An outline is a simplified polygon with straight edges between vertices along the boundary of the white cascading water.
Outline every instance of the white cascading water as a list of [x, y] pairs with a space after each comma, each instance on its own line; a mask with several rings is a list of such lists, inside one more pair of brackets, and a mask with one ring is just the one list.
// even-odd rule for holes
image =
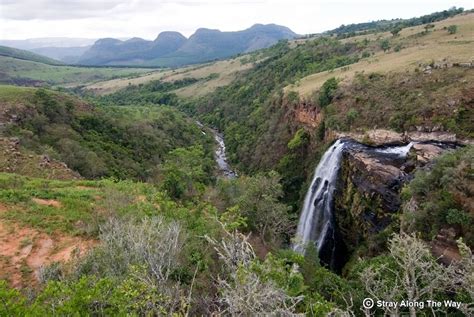
[[385, 154], [395, 154], [399, 156], [400, 157], [406, 157], [411, 148], [414, 144], [414, 142], [410, 142], [410, 143], [404, 146], [397, 146], [384, 148], [378, 149], [376, 149], [374, 150], [378, 153]]
[[331, 257], [334, 257], [335, 247], [335, 235], [333, 213], [333, 206], [334, 194], [336, 187], [337, 179], [343, 152], [346, 147], [364, 151], [370, 151], [391, 156], [396, 156], [399, 158], [405, 158], [413, 145], [413, 143], [402, 146], [393, 146], [382, 148], [371, 148], [363, 145], [351, 140], [342, 141], [338, 139], [325, 153], [317, 166], [309, 189], [306, 194], [302, 211], [299, 221], [295, 242], [293, 248], [296, 251], [303, 254], [309, 243], [314, 243], [318, 253], [327, 241], [331, 247]]
[[344, 143], [338, 139], [323, 156], [317, 167], [310, 187], [305, 197], [302, 213], [299, 220], [294, 248], [296, 252], [304, 253], [306, 245], [311, 242], [315, 242], [318, 251], [320, 251], [323, 242], [328, 231], [332, 225], [332, 207], [333, 195], [336, 188], [336, 182], [341, 159], [344, 147]]

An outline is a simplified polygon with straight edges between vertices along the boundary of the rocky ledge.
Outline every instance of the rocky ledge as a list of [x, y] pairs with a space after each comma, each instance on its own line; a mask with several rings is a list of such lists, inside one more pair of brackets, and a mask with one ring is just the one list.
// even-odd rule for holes
[[330, 137], [335, 139], [342, 138], [350, 138], [362, 143], [370, 145], [379, 146], [390, 144], [405, 144], [411, 142], [432, 142], [453, 143], [464, 144], [462, 145], [474, 144], [474, 140], [464, 139], [460, 139], [453, 133], [443, 131], [439, 131], [438, 127], [431, 128], [417, 127], [416, 131], [413, 131], [401, 133], [391, 130], [379, 129], [369, 130], [365, 132], [340, 132], [334, 131], [330, 133]]

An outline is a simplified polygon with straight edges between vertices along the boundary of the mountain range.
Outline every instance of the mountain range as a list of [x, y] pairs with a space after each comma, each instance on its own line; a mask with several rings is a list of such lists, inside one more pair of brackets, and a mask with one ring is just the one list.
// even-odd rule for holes
[[188, 38], [177, 32], [161, 32], [154, 41], [149, 41], [139, 38], [132, 38], [125, 41], [110, 38], [100, 39], [80, 57], [76, 63], [86, 65], [129, 65], [152, 66], [176, 66], [209, 61], [229, 57], [241, 53], [245, 53], [271, 46], [281, 40], [294, 38], [298, 35], [286, 27], [273, 24], [264, 25], [256, 24], [251, 27], [242, 31], [230, 32], [222, 32], [218, 30], [201, 28]]
[[274, 24], [256, 24], [245, 30], [230, 32], [223, 32], [215, 29], [199, 28], [194, 34], [187, 38], [178, 32], [170, 31], [161, 32], [155, 40], [147, 40], [136, 37], [128, 39], [103, 38], [98, 40], [81, 38], [44, 38], [21, 40], [0, 40], [0, 45], [8, 46], [13, 48], [27, 50], [34, 53], [69, 64], [75, 64], [95, 66], [116, 65], [162, 67], [171, 67], [210, 61], [230, 57], [242, 53], [246, 53], [271, 46], [281, 40], [294, 38], [299, 36], [287, 27]]

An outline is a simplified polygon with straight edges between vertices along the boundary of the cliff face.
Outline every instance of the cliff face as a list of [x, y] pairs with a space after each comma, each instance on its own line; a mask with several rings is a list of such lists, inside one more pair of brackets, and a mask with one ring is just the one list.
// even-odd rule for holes
[[414, 172], [417, 168], [422, 168], [451, 145], [434, 144], [420, 144], [413, 145], [406, 159], [383, 156], [374, 151], [360, 151], [352, 149], [344, 153], [337, 187], [338, 191], [335, 201], [335, 218], [341, 237], [350, 253], [354, 252], [361, 245], [365, 246], [369, 255], [380, 251], [381, 244], [377, 242], [379, 237], [383, 236], [384, 230], [393, 223], [393, 219], [397, 216], [401, 206], [400, 192], [403, 185], [411, 179]]

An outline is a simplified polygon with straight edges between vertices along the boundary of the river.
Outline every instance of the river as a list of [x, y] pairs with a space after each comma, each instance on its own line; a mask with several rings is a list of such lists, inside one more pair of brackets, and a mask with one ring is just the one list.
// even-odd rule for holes
[[219, 173], [223, 176], [227, 178], [233, 178], [237, 177], [237, 173], [231, 168], [227, 160], [226, 152], [226, 148], [223, 134], [217, 130], [212, 128], [205, 129], [205, 126], [200, 122], [196, 120], [196, 124], [201, 128], [203, 133], [207, 133], [203, 130], [210, 130], [213, 135], [217, 145], [217, 147], [214, 153], [215, 160], [219, 169]]

